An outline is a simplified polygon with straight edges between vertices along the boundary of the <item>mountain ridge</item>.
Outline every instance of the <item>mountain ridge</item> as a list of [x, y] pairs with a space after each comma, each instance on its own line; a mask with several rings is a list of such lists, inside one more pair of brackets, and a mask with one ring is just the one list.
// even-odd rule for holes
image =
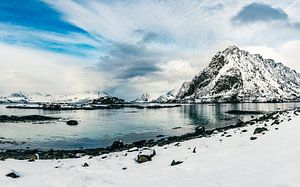
[[264, 59], [260, 54], [251, 54], [247, 51], [239, 49], [237, 46], [230, 46], [223, 51], [219, 51], [212, 59], [208, 66], [201, 71], [189, 82], [185, 82], [178, 91], [175, 98], [165, 102], [194, 103], [221, 102], [272, 102], [295, 101], [299, 101], [300, 89], [300, 74], [281, 63], [277, 63], [271, 59]]

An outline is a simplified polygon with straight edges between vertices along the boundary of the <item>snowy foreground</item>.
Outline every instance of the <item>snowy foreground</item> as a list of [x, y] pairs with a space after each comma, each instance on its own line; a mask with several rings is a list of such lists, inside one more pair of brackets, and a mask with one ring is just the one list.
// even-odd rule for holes
[[[93, 186], [97, 187], [114, 186], [139, 186], [183, 186], [187, 187], [196, 186], [269, 186], [300, 186], [300, 115], [296, 116], [293, 111], [281, 115], [280, 120], [285, 119], [278, 125], [270, 125], [274, 120], [267, 122], [268, 131], [263, 134], [262, 133], [253, 135], [254, 129], [258, 126], [264, 126], [265, 122], [242, 128], [228, 130], [226, 134], [220, 133], [212, 135], [210, 138], [201, 138], [182, 142], [178, 145], [172, 144], [161, 147], [154, 147], [156, 154], [151, 161], [140, 164], [135, 161], [138, 152], [129, 152], [125, 151], [107, 154], [106, 158], [102, 155], [98, 157], [90, 158], [87, 156], [77, 159], [55, 160], [38, 160], [33, 162], [14, 160], [0, 161], [0, 186], [7, 187], [25, 186], [32, 187], [54, 186], [59, 187], [70, 186], [75, 187], [80, 186]], [[16, 179], [4, 176], [14, 170], [20, 177]], [[172, 160], [183, 161], [183, 163], [175, 166], [170, 166]], [[84, 162], [88, 164], [88, 167], [83, 167]], [[258, 137], [254, 140], [250, 140], [250, 137]], [[196, 153], [192, 152], [196, 146]]]

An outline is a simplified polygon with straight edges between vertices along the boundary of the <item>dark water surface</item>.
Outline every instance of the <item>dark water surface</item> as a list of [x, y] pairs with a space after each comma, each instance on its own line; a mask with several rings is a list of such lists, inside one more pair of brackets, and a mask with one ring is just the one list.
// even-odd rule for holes
[[0, 148], [12, 149], [21, 148], [58, 149], [69, 149], [88, 148], [105, 147], [111, 144], [114, 140], [119, 139], [127, 143], [144, 139], [155, 139], [157, 135], [164, 135], [168, 136], [175, 135], [180, 135], [193, 131], [196, 126], [203, 125], [207, 128], [212, 128], [224, 126], [232, 124], [236, 122], [238, 118], [245, 120], [250, 119], [251, 115], [237, 116], [224, 113], [229, 110], [241, 110], [262, 111], [269, 112], [300, 107], [300, 103], [245, 103], [241, 104], [201, 104], [185, 105], [175, 108], [149, 109], [136, 109], [132, 108], [116, 109], [86, 110], [60, 111], [47, 111], [35, 109], [30, 110], [22, 109], [6, 109], [4, 105], [0, 105], [0, 114], [13, 115], [30, 115], [34, 114], [51, 116], [79, 120], [79, 126], [69, 126], [61, 121], [45, 124], [23, 123], [0, 123], [0, 137], [1, 139], [19, 142], [23, 142], [23, 144], [16, 144], [1, 143]]

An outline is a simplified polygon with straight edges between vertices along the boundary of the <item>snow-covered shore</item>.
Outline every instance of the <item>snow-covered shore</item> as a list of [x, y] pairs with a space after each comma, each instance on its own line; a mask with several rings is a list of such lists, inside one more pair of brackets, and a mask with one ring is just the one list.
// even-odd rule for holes
[[[156, 154], [151, 161], [140, 164], [135, 161], [138, 151], [130, 152], [126, 151], [111, 153], [91, 158], [88, 156], [76, 159], [52, 160], [37, 160], [33, 162], [9, 159], [5, 161], [0, 161], [0, 186], [11, 187], [35, 187], [52, 186], [59, 187], [70, 186], [74, 187], [89, 186], [101, 187], [112, 186], [191, 186], [273, 186], [300, 186], [300, 148], [299, 144], [300, 140], [300, 115], [295, 115], [293, 111], [284, 113], [280, 116], [279, 121], [283, 120], [279, 125], [275, 124], [271, 125], [274, 121], [260, 122], [254, 125], [241, 128], [228, 130], [226, 134], [222, 133], [213, 134], [211, 137], [195, 139], [183, 142], [166, 145], [161, 147], [155, 146]], [[269, 130], [255, 135], [253, 133], [256, 127], [265, 127]], [[5, 176], [12, 171], [21, 176], [15, 179]], [[183, 161], [183, 163], [175, 166], [170, 166], [172, 160], [179, 161]], [[84, 162], [88, 164], [88, 167], [83, 167]], [[250, 137], [258, 137], [254, 140], [250, 140]], [[196, 146], [196, 153], [192, 152]]]

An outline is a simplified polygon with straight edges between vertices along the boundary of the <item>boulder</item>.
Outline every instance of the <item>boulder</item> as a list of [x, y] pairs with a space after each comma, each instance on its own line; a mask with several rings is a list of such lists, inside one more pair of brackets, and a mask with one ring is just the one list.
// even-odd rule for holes
[[33, 155], [32, 155], [30, 159], [27, 161], [31, 162], [35, 162], [34, 161], [39, 159], [39, 155], [37, 153]]
[[203, 126], [197, 126], [195, 129], [195, 135], [199, 135], [205, 133], [205, 127]]
[[156, 155], [156, 151], [153, 149], [148, 149], [144, 150], [138, 154], [136, 160], [138, 163], [142, 163], [147, 162], [152, 160], [152, 158]]
[[69, 120], [65, 123], [68, 125], [73, 126], [78, 125], [78, 121], [74, 120]]
[[124, 147], [124, 143], [120, 140], [116, 140], [118, 141], [114, 141], [110, 147], [111, 151], [112, 150], [122, 149]]
[[179, 165], [180, 164], [184, 162], [182, 161], [177, 161], [173, 160], [171, 163], [171, 166]]
[[254, 134], [258, 134], [264, 132], [264, 131], [268, 131], [268, 129], [264, 127], [258, 127], [254, 130]]
[[14, 178], [19, 178], [20, 176], [14, 172], [10, 172], [12, 173], [9, 173], [5, 176], [9, 177]]

